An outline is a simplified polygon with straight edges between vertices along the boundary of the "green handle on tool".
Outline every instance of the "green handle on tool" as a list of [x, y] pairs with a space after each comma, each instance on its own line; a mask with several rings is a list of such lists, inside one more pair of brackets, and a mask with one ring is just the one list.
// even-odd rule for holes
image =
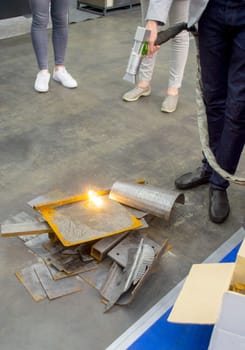
[[141, 52], [142, 57], [143, 56], [146, 56], [148, 53], [148, 42], [144, 42], [143, 45]]

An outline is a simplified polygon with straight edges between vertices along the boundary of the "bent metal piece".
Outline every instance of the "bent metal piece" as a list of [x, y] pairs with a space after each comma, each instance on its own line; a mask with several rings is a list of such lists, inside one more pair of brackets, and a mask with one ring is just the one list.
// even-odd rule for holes
[[144, 265], [145, 270], [142, 274], [138, 275], [139, 279], [135, 285], [134, 284], [128, 289], [128, 283], [131, 272], [136, 259], [139, 261], [137, 254], [141, 249], [143, 245], [143, 238], [137, 246], [133, 247], [129, 247], [127, 257], [128, 258], [126, 267], [124, 269], [120, 266], [114, 261], [107, 276], [107, 279], [99, 290], [101, 295], [107, 302], [104, 312], [106, 312], [112, 308], [112, 306], [116, 304], [121, 305], [126, 305], [132, 302], [136, 295], [138, 291], [146, 280], [153, 272], [157, 265], [162, 254], [166, 251], [168, 240], [163, 241], [161, 246], [155, 255], [150, 260], [147, 266], [141, 263], [144, 261], [141, 261], [140, 265]]
[[108, 252], [108, 257], [109, 257], [118, 264], [124, 268], [126, 268], [126, 267], [128, 263], [128, 253], [129, 249], [136, 249], [139, 245], [141, 240], [144, 239], [144, 243], [148, 244], [149, 245], [154, 249], [155, 255], [157, 254], [160, 249], [162, 243], [160, 240], [158, 241], [155, 240], [154, 237], [151, 237], [150, 232], [144, 232], [137, 230], [128, 234], [124, 239]]
[[162, 244], [159, 250], [155, 256], [153, 261], [151, 265], [147, 268], [144, 274], [137, 284], [131, 288], [126, 292], [122, 294], [115, 304], [119, 305], [126, 305], [132, 302], [136, 296], [139, 290], [151, 274], [153, 274], [156, 269], [159, 262], [160, 258], [168, 248], [168, 240], [165, 240]]
[[100, 289], [100, 293], [104, 299], [108, 301], [105, 308], [105, 312], [109, 310], [117, 301], [124, 292], [128, 290], [133, 280], [132, 278], [137, 264], [139, 260], [142, 250], [144, 239], [142, 238], [137, 246], [133, 247], [129, 247], [127, 251], [127, 263], [125, 268], [123, 268], [114, 261], [110, 269], [106, 280], [104, 284]]
[[124, 182], [118, 182], [120, 181], [114, 183], [110, 192], [109, 198], [134, 208], [142, 210], [148, 213], [159, 217], [163, 217], [167, 220], [170, 220], [170, 215], [172, 211], [173, 206], [176, 202], [184, 204], [184, 195], [179, 192], [161, 189], [150, 185], [143, 185]]

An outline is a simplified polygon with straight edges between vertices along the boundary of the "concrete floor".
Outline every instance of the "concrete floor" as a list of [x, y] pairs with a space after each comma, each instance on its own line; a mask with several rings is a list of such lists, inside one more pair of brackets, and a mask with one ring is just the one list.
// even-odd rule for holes
[[[121, 100], [122, 94], [131, 86], [122, 80], [136, 27], [140, 20], [140, 8], [135, 6], [132, 10], [114, 11], [106, 17], [71, 25], [67, 55], [67, 67], [80, 83], [78, 89], [68, 90], [52, 81], [49, 93], [41, 95], [33, 91], [33, 84], [37, 69], [29, 35], [1, 40], [0, 149], [0, 186], [1, 200], [0, 221], [28, 209], [27, 202], [43, 193], [56, 189], [75, 193], [80, 192], [88, 185], [107, 186], [119, 179], [129, 180], [143, 178], [151, 184], [168, 189], [174, 188], [175, 177], [199, 165], [201, 152], [195, 114], [195, 47], [192, 39], [178, 111], [170, 115], [160, 113], [160, 107], [167, 84], [169, 44], [165, 45], [159, 54], [153, 80], [152, 95], [134, 103], [126, 103]], [[215, 225], [208, 220], [208, 186], [186, 192], [186, 205], [177, 205], [169, 224], [157, 219], [153, 221], [151, 228], [164, 238], [168, 238], [174, 248], [162, 257], [158, 270], [141, 289], [135, 301], [128, 307], [115, 306], [109, 313], [105, 314], [97, 291], [85, 284], [82, 292], [54, 300], [35, 303], [14, 275], [16, 271], [36, 261], [36, 257], [26, 249], [18, 238], [0, 239], [0, 350], [61, 350], [65, 349], [80, 350], [103, 350], [184, 277], [192, 264], [201, 262], [245, 223], [244, 216], [245, 209], [244, 190], [241, 186], [230, 185], [229, 196], [232, 210], [229, 218], [223, 225]], [[241, 176], [245, 176], [245, 160], [243, 154], [238, 171]], [[52, 69], [52, 52], [50, 46], [50, 66]]]

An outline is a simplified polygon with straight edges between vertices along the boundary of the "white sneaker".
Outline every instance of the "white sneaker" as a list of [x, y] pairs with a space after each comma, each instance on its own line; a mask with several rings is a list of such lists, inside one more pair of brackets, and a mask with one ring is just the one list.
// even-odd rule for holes
[[61, 68], [53, 72], [53, 79], [58, 82], [62, 84], [64, 87], [71, 88], [76, 88], [78, 85], [75, 79], [67, 72], [65, 68]]
[[48, 92], [49, 88], [50, 73], [49, 72], [45, 70], [42, 70], [37, 74], [34, 86], [34, 89], [38, 92]]

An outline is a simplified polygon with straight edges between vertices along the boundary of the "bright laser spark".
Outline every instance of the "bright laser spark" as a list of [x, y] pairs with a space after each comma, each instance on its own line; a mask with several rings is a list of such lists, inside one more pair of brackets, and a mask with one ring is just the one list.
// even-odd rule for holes
[[102, 199], [98, 195], [95, 191], [91, 190], [88, 191], [89, 200], [97, 207], [101, 207], [103, 203]]

